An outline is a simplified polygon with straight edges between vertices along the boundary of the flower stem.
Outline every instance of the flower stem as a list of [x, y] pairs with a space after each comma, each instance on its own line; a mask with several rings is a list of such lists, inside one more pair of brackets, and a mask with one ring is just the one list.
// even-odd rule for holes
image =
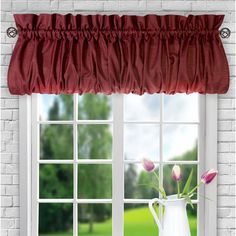
[[156, 177], [159, 183], [159, 177], [155, 171], [153, 171], [153, 172]]
[[155, 171], [153, 171], [154, 174], [158, 181], [160, 191], [163, 196], [164, 200], [165, 199], [167, 198], [166, 193], [162, 185], [161, 185], [159, 177]]
[[160, 192], [164, 197], [165, 192], [164, 194], [161, 189], [156, 186], [152, 184], [137, 184], [140, 186], [148, 186], [154, 189], [159, 193]]
[[177, 181], [177, 185], [178, 193], [178, 198], [180, 198], [180, 186], [179, 181]]
[[190, 196], [202, 183], [201, 181], [199, 184], [192, 189], [189, 193]]

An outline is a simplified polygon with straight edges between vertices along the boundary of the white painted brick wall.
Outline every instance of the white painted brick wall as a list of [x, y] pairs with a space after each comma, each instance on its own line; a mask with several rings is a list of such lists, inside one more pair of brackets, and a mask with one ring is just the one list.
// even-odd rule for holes
[[225, 20], [223, 25], [230, 28], [232, 32], [231, 38], [223, 40], [230, 66], [231, 78], [230, 90], [227, 94], [218, 96], [218, 168], [219, 172], [218, 183], [218, 236], [236, 236], [235, 215], [235, 165], [236, 161], [235, 152], [235, 68], [236, 63], [235, 60], [235, 2], [231, 0], [216, 0], [212, 1], [204, 0], [195, 1], [185, 0], [180, 1], [176, 0], [119, 0], [60, 0], [45, 0], [41, 1], [37, 0], [25, 0], [21, 1], [15, 0], [2, 0], [1, 5], [1, 62], [0, 66], [1, 72], [1, 209], [0, 213], [1, 221], [1, 236], [19, 236], [19, 177], [18, 154], [19, 150], [18, 129], [18, 97], [10, 95], [7, 88], [7, 70], [10, 58], [16, 39], [11, 39], [6, 36], [5, 31], [10, 26], [14, 26], [13, 13], [30, 12], [28, 13], [53, 12], [59, 12], [63, 13], [70, 12], [74, 13], [105, 12], [110, 13], [117, 12], [121, 15], [123, 11], [127, 14], [131, 13], [142, 14], [149, 13], [162, 14], [201, 14], [205, 13], [218, 14], [225, 14]]

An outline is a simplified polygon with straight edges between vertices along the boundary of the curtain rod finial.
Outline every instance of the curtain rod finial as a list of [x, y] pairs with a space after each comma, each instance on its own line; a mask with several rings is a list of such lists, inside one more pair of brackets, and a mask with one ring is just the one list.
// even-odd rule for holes
[[225, 27], [226, 28], [222, 28], [220, 31], [220, 34], [221, 38], [229, 38], [231, 34], [231, 33], [230, 29]]
[[6, 31], [8, 37], [11, 38], [15, 38], [17, 34], [17, 29], [14, 27], [9, 27]]

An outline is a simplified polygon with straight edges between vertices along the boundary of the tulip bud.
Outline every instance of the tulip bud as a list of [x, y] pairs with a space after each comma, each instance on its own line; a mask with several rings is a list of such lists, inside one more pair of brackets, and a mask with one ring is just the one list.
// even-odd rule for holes
[[201, 182], [205, 184], [209, 184], [215, 177], [217, 174], [219, 172], [213, 169], [210, 170], [206, 171], [201, 177]]
[[142, 162], [143, 166], [143, 167], [147, 172], [151, 172], [154, 171], [155, 167], [155, 164], [150, 160], [146, 158], [143, 158]]
[[180, 181], [182, 179], [182, 175], [181, 170], [179, 165], [174, 165], [172, 171], [172, 176], [173, 180], [178, 181]]

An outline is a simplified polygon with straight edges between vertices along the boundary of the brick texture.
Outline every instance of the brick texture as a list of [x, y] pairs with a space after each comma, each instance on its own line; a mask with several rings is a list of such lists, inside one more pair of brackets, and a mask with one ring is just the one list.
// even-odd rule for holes
[[1, 3], [1, 62], [0, 66], [1, 72], [1, 170], [1, 236], [20, 236], [19, 223], [19, 168], [18, 161], [19, 145], [18, 134], [19, 130], [18, 115], [19, 104], [17, 96], [10, 95], [7, 88], [7, 83], [6, 79], [8, 66], [13, 47], [16, 40], [6, 37], [5, 31], [10, 26], [14, 26], [13, 13], [22, 13], [59, 12], [64, 13], [68, 12], [75, 13], [104, 12], [111, 13], [118, 12], [118, 14], [127, 13], [144, 14], [149, 13], [162, 14], [179, 14], [183, 15], [192, 14], [202, 14], [206, 13], [215, 14], [225, 14], [225, 20], [223, 26], [231, 28], [232, 34], [230, 38], [223, 40], [230, 66], [231, 79], [229, 93], [218, 96], [218, 168], [219, 172], [218, 183], [218, 236], [236, 236], [235, 217], [235, 165], [236, 161], [235, 152], [235, 68], [235, 2], [231, 0], [216, 0], [212, 1], [204, 0], [195, 1], [187, 0], [121, 0], [44, 0], [25, 0], [21, 1], [17, 0], [3, 0]]

